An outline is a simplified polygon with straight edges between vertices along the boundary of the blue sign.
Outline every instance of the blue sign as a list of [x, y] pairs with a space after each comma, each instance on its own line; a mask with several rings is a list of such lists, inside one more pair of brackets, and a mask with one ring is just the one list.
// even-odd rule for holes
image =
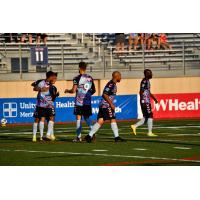
[[30, 48], [31, 54], [31, 64], [34, 65], [40, 66], [41, 65], [48, 65], [48, 49], [45, 45], [44, 47], [32, 47]]
[[[0, 119], [5, 118], [7, 119], [8, 123], [32, 123], [33, 121], [33, 115], [35, 107], [36, 99], [34, 98], [1, 98], [0, 101]], [[120, 120], [125, 120], [134, 119], [138, 117], [137, 110], [137, 95], [121, 95], [117, 96], [114, 103], [115, 103], [116, 107], [116, 118]], [[75, 121], [75, 116], [73, 115], [74, 103], [74, 97], [60, 97], [58, 98], [57, 98], [55, 103], [56, 117], [56, 122], [71, 122]], [[99, 96], [95, 96], [93, 97], [92, 98], [92, 120], [97, 120], [98, 108], [101, 97]]]

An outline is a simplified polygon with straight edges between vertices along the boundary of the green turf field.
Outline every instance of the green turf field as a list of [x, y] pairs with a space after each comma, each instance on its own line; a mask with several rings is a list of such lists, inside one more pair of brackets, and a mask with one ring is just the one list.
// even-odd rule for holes
[[[117, 166], [144, 165], [148, 166], [155, 165], [200, 165], [200, 120], [175, 120], [171, 121], [155, 121], [154, 126], [154, 133], [158, 133], [158, 137], [154, 138], [150, 138], [146, 136], [147, 130], [145, 126], [138, 128], [138, 136], [130, 135], [130, 126], [131, 122], [122, 122], [118, 123], [120, 135], [128, 141], [121, 143], [115, 143], [113, 140], [113, 135], [109, 124], [105, 124], [101, 130], [98, 133], [96, 142], [89, 144], [84, 142], [80, 143], [73, 143], [72, 140], [75, 134], [75, 125], [56, 125], [55, 129], [55, 133], [57, 140], [53, 142], [40, 142], [34, 143], [31, 141], [32, 137], [31, 132], [32, 126], [21, 126], [0, 128], [0, 165], [23, 166], [37, 165], [42, 166], [78, 165], [79, 166]], [[85, 126], [83, 135], [87, 133], [88, 129]]]

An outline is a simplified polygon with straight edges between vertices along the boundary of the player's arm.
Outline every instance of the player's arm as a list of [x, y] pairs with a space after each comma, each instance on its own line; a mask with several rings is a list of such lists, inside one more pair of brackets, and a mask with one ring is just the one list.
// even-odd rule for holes
[[103, 97], [106, 102], [108, 102], [108, 103], [113, 110], [115, 110], [115, 106], [111, 100], [110, 101], [109, 94], [111, 94], [112, 87], [113, 86], [109, 84], [107, 85], [106, 86], [104, 89], [102, 97]]
[[75, 77], [73, 80], [73, 87], [71, 89], [67, 89], [63, 92], [65, 93], [69, 93], [72, 94], [76, 92], [78, 83], [79, 81], [78, 77]]
[[72, 94], [76, 92], [77, 88], [77, 84], [76, 86], [75, 83], [71, 89], [67, 89], [63, 92], [65, 93], [69, 93]]
[[150, 97], [155, 101], [156, 105], [158, 102], [157, 98], [151, 93], [150, 92]]
[[92, 96], [96, 91], [95, 85], [93, 79], [92, 81], [91, 94]]
[[108, 103], [113, 110], [115, 110], [115, 106], [111, 100], [110, 99], [108, 95], [104, 93], [103, 95], [103, 99], [104, 98], [107, 103], [108, 101]]

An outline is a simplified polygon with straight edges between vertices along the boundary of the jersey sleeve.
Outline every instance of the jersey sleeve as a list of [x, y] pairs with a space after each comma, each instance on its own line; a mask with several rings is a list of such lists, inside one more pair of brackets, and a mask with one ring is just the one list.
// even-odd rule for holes
[[78, 85], [79, 79], [78, 75], [77, 77], [74, 77], [73, 82], [74, 85]]
[[40, 81], [42, 82], [39, 82], [37, 86], [40, 88], [43, 88], [44, 86], [44, 81]]
[[145, 91], [147, 86], [146, 85], [146, 81], [142, 80], [140, 86], [140, 91], [144, 92]]
[[112, 83], [108, 83], [105, 87], [103, 93], [104, 94], [111, 95], [112, 93], [113, 88], [113, 84]]

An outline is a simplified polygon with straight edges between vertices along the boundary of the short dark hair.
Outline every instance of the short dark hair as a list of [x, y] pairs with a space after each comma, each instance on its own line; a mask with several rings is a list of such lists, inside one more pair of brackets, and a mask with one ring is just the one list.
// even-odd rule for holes
[[52, 76], [57, 76], [57, 73], [56, 73], [52, 71], [48, 71], [46, 74], [46, 78], [48, 78]]
[[145, 69], [144, 71], [144, 75], [148, 72], [153, 72], [149, 69]]
[[87, 64], [84, 62], [82, 60], [79, 64], [79, 68], [84, 69], [88, 68], [87, 67]]

